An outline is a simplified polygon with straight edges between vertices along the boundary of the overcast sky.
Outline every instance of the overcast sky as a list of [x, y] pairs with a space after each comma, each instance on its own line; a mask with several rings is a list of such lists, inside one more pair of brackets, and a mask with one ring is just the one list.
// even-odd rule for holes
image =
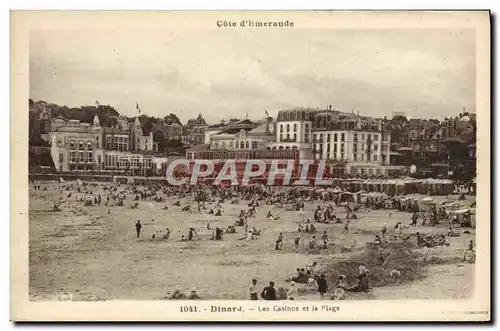
[[35, 100], [42, 100], [68, 106], [92, 105], [97, 101], [114, 106], [120, 112], [128, 116], [136, 115], [136, 101], [146, 115], [159, 117], [171, 112], [176, 113], [183, 122], [201, 112], [209, 123], [219, 122], [223, 118], [248, 116], [253, 119], [263, 118], [265, 108], [273, 117], [279, 109], [302, 106], [325, 107], [329, 104], [340, 111], [359, 109], [361, 115], [381, 117], [400, 111], [413, 118], [442, 118], [455, 115], [464, 109], [475, 112], [475, 44], [473, 30], [350, 30], [266, 29], [260, 30], [220, 29], [215, 30], [187, 30], [158, 32], [142, 31], [104, 32], [100, 31], [68, 32], [32, 31], [30, 41], [30, 97]]

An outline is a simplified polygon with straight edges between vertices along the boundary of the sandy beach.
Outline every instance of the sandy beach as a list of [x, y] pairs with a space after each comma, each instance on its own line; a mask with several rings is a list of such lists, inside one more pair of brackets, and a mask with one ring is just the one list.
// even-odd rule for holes
[[[248, 299], [248, 289], [252, 278], [258, 278], [258, 288], [262, 289], [271, 279], [278, 286], [288, 287], [287, 278], [294, 276], [296, 268], [318, 262], [320, 269], [333, 260], [347, 260], [380, 232], [381, 227], [386, 223], [390, 235], [396, 222], [410, 223], [411, 214], [392, 210], [380, 210], [368, 211], [364, 208], [357, 213], [359, 219], [351, 221], [349, 233], [342, 233], [344, 224], [317, 224], [317, 239], [326, 229], [330, 242], [340, 247], [348, 247], [356, 240], [353, 252], [336, 252], [331, 249], [316, 255], [307, 253], [304, 246], [299, 253], [294, 252], [293, 241], [298, 234], [297, 228], [301, 221], [300, 213], [262, 203], [255, 216], [249, 219], [249, 228], [255, 227], [263, 232], [252, 241], [241, 240], [244, 236], [243, 227], [236, 227], [237, 234], [225, 234], [222, 241], [210, 240], [213, 231], [205, 229], [208, 222], [212, 228], [233, 225], [241, 209], [247, 208], [248, 201], [242, 201], [238, 204], [223, 203], [224, 216], [216, 216], [198, 211], [191, 198], [182, 198], [180, 208], [172, 205], [179, 199], [172, 197], [163, 202], [139, 201], [139, 209], [128, 208], [134, 203], [132, 195], [128, 196], [123, 207], [108, 207], [101, 205], [86, 207], [76, 198], [85, 196], [74, 191], [69, 199], [63, 191], [60, 212], [52, 212], [53, 203], [61, 198], [58, 183], [41, 184], [48, 187], [47, 191], [34, 191], [30, 185], [30, 272], [30, 300], [57, 300], [61, 293], [71, 293], [74, 300], [160, 300], [178, 287], [185, 293], [195, 288], [202, 299]], [[473, 292], [474, 264], [459, 261], [468, 242], [475, 239], [474, 229], [468, 229], [470, 234], [463, 233], [464, 228], [456, 227], [461, 237], [447, 237], [450, 246], [427, 248], [428, 257], [438, 257], [440, 262], [427, 266], [417, 280], [409, 283], [395, 284], [374, 288], [362, 299], [453, 299], [470, 297]], [[435, 227], [423, 226], [403, 230], [411, 235], [418, 231], [428, 233], [446, 233], [448, 225], [443, 223]], [[152, 234], [167, 227], [173, 230], [169, 240], [152, 239]], [[192, 241], [180, 241], [181, 235], [186, 235], [190, 227], [195, 228], [199, 236]], [[314, 208], [326, 202], [307, 202], [305, 208], [305, 215], [312, 218]], [[275, 240], [281, 231], [284, 236], [283, 250], [274, 250]], [[140, 238], [136, 238], [134, 223], [141, 221], [143, 228]], [[335, 214], [345, 220], [346, 213], [344, 207], [336, 207]], [[277, 220], [267, 220], [266, 215], [269, 210], [281, 217]], [[300, 299], [319, 300], [319, 294], [307, 294]], [[302, 242], [306, 243], [313, 235], [301, 233]], [[93, 194], [104, 193], [99, 185], [91, 190]], [[183, 212], [181, 206], [192, 205], [192, 212]], [[170, 209], [162, 210], [166, 204]]]

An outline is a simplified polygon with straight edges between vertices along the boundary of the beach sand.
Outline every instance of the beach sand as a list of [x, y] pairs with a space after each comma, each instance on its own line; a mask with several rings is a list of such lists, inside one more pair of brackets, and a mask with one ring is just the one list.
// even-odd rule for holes
[[[61, 293], [72, 293], [75, 300], [161, 300], [178, 286], [187, 294], [193, 287], [203, 299], [248, 299], [248, 289], [252, 278], [258, 278], [258, 288], [264, 288], [272, 279], [278, 287], [289, 287], [285, 279], [296, 274], [295, 269], [317, 261], [321, 265], [332, 256], [338, 259], [349, 259], [349, 253], [334, 253], [315, 255], [293, 252], [293, 239], [298, 235], [299, 213], [267, 205], [262, 202], [255, 217], [249, 218], [249, 230], [254, 226], [263, 233], [251, 242], [237, 239], [244, 237], [243, 227], [236, 227], [238, 234], [225, 234], [222, 241], [211, 241], [212, 231], [205, 229], [208, 221], [212, 228], [233, 225], [242, 208], [248, 208], [246, 200], [236, 205], [224, 203], [224, 216], [219, 217], [198, 212], [194, 203], [186, 198], [181, 199], [181, 207], [172, 206], [177, 198], [167, 198], [167, 202], [139, 201], [139, 209], [128, 209], [134, 202], [130, 195], [122, 207], [112, 207], [100, 206], [85, 207], [75, 198], [84, 196], [73, 191], [71, 199], [63, 192], [62, 212], [52, 212], [53, 202], [61, 197], [57, 184], [41, 184], [48, 187], [48, 191], [36, 191], [30, 186], [29, 240], [30, 246], [30, 300], [56, 300]], [[424, 278], [408, 284], [393, 285], [374, 288], [366, 299], [443, 299], [466, 298], [472, 296], [474, 279], [474, 264], [462, 263], [446, 263], [427, 267]], [[411, 214], [393, 211], [390, 219], [386, 210], [356, 212], [360, 219], [351, 221], [349, 234], [342, 234], [344, 224], [316, 224], [318, 242], [323, 231], [327, 230], [330, 241], [347, 248], [356, 239], [356, 248], [362, 248], [386, 223], [390, 234], [396, 222], [410, 223]], [[461, 257], [469, 240], [475, 240], [474, 230], [468, 229], [471, 233], [448, 239], [450, 246], [427, 249], [429, 257]], [[420, 224], [404, 232], [446, 233], [447, 225], [423, 228]], [[150, 239], [154, 232], [167, 227], [174, 231], [168, 240]], [[190, 242], [181, 242], [180, 237], [187, 234], [189, 226], [197, 230], [199, 237]], [[273, 247], [279, 232], [284, 234], [284, 249], [277, 251]], [[316, 203], [306, 203], [305, 214], [312, 219]], [[143, 225], [143, 232], [137, 240], [134, 226], [138, 219]], [[281, 218], [273, 221], [264, 218], [269, 210]], [[345, 209], [337, 206], [335, 214], [345, 219]], [[188, 204], [192, 205], [192, 212], [182, 212], [181, 208]], [[300, 234], [304, 244], [313, 236], [308, 234]], [[301, 299], [319, 299], [319, 295], [311, 294]], [[103, 191], [98, 187], [92, 191], [98, 193]], [[170, 210], [161, 210], [167, 204]], [[464, 229], [457, 227], [460, 234]]]

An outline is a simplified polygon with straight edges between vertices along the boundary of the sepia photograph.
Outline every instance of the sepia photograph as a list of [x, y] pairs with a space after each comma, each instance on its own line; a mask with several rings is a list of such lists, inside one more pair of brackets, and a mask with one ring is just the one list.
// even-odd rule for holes
[[[419, 320], [434, 319], [487, 321], [490, 315], [489, 88], [489, 12], [160, 12], [32, 12], [12, 12], [12, 87], [11, 158], [12, 180], [12, 272], [20, 277], [12, 288], [12, 314], [22, 319], [93, 319], [76, 307], [87, 307], [97, 314], [109, 304], [128, 303], [125, 309], [95, 318], [139, 318], [132, 310], [159, 302], [166, 305], [164, 320], [203, 320], [233, 318], [240, 320], [296, 319], [341, 320], [357, 313], [360, 320]], [[160, 309], [152, 309], [143, 319], [162, 319]], [[372, 313], [361, 307], [376, 307]]]

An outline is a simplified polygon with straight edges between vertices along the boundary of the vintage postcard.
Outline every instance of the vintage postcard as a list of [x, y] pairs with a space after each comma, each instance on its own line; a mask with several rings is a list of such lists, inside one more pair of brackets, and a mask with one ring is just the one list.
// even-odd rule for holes
[[11, 319], [17, 321], [490, 321], [490, 13], [486, 11], [385, 12], [285, 11], [12, 11], [11, 16], [11, 296]]

